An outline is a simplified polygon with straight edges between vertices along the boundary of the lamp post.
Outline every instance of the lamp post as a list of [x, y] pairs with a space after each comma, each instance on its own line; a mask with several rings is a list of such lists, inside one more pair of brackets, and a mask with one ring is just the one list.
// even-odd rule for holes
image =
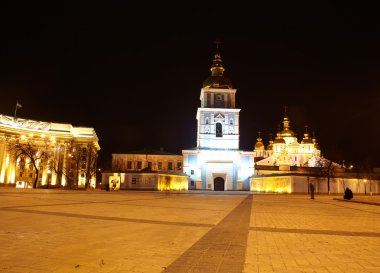
[[364, 179], [363, 182], [364, 182], [365, 190], [365, 196], [366, 194], [366, 187], [367, 179]]

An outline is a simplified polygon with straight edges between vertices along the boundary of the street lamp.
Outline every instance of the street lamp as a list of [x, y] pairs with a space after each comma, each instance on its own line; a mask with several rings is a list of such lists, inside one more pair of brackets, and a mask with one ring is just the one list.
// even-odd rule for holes
[[365, 179], [363, 180], [365, 187], [365, 196], [366, 194], [366, 187], [367, 179]]

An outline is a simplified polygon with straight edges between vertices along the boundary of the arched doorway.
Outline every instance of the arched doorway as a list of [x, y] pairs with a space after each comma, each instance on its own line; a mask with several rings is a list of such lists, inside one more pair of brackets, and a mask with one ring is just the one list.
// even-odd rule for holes
[[224, 191], [224, 186], [225, 182], [223, 178], [219, 177], [216, 177], [214, 180], [214, 191]]

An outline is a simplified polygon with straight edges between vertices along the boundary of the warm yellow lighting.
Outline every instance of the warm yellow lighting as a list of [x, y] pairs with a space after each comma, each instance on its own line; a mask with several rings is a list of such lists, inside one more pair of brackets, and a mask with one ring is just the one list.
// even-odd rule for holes
[[45, 134], [41, 134], [41, 138], [45, 138]]
[[56, 175], [52, 175], [52, 179], [51, 183], [52, 185], [56, 185], [57, 183]]
[[367, 181], [367, 179], [364, 179], [363, 182], [366, 183]]
[[21, 139], [24, 140], [26, 139], [26, 136], [25, 135], [21, 135]]
[[252, 179], [251, 182], [251, 191], [261, 192], [284, 193], [290, 193], [292, 192], [291, 187], [291, 182], [289, 177], [279, 177], [275, 178], [271, 177], [266, 177], [264, 178], [256, 179]]
[[33, 134], [31, 133], [28, 135], [31, 137], [33, 137]]
[[1, 171], [0, 178], [0, 183], [4, 183], [5, 181], [4, 182], [5, 174], [5, 169], [4, 167]]
[[161, 191], [167, 190], [168, 191], [173, 191], [188, 190], [188, 180], [187, 176], [182, 176], [170, 175], [164, 174], [166, 175], [159, 175], [157, 189]]

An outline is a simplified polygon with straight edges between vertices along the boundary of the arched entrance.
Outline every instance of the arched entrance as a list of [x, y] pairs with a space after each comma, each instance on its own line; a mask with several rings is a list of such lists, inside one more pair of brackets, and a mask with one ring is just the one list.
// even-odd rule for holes
[[224, 191], [224, 186], [225, 182], [223, 178], [219, 177], [216, 177], [214, 180], [214, 191]]

